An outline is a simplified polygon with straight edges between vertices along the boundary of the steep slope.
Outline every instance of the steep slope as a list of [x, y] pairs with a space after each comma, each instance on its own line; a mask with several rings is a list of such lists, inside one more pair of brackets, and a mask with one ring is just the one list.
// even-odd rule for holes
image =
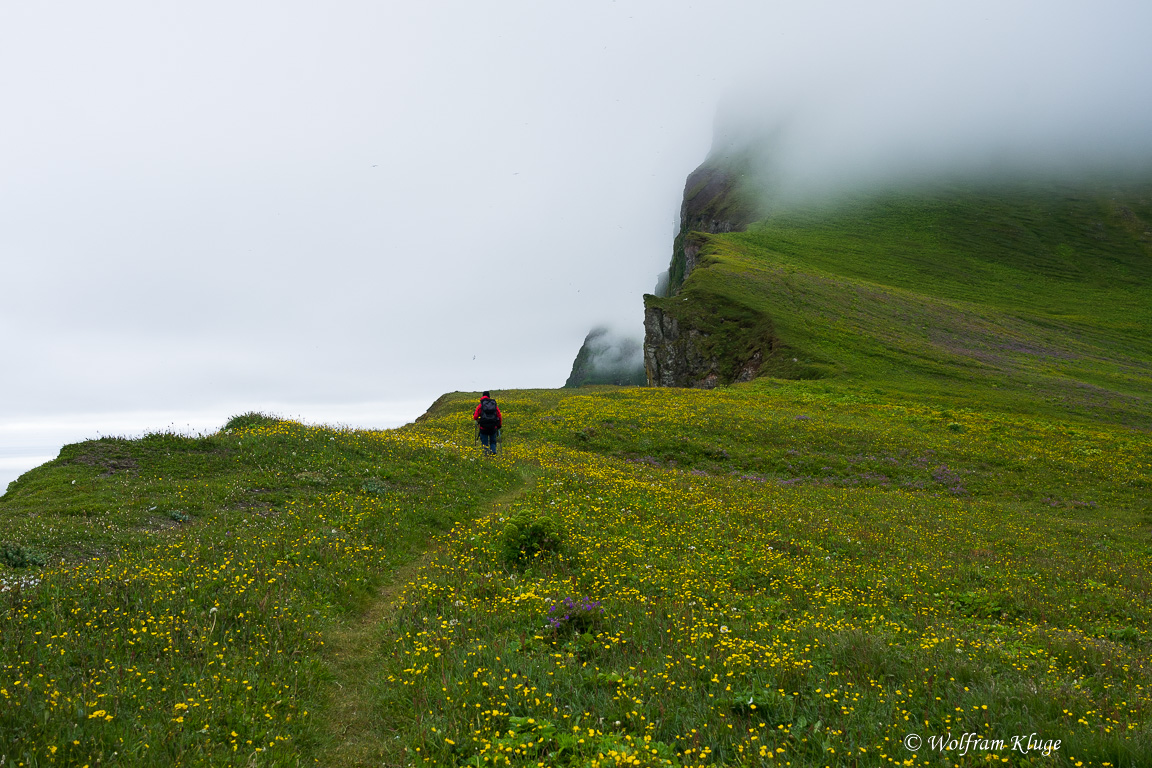
[[665, 386], [714, 386], [765, 375], [783, 378], [837, 376], [899, 388], [967, 391], [973, 387], [1001, 389], [1021, 395], [1021, 401], [1049, 401], [1096, 416], [1132, 418], [1134, 413], [1150, 416], [1152, 380], [1152, 183], [1054, 183], [960, 185], [859, 196], [818, 205], [781, 207], [743, 232], [683, 234], [685, 270], [685, 278], [671, 297], [646, 296], [646, 360], [650, 383]]
[[[603, 355], [604, 329], [592, 329], [575, 359], [566, 388], [588, 384], [654, 384], [662, 386], [714, 386], [719, 382], [746, 381], [755, 376], [767, 351], [764, 341], [771, 335], [763, 317], [740, 306], [715, 316], [710, 312], [696, 318], [681, 332], [679, 315], [654, 311], [645, 317], [645, 350], [633, 359], [630, 339], [616, 345], [621, 351]], [[766, 187], [764, 174], [753, 171], [765, 164], [759, 144], [739, 143], [719, 137], [705, 162], [687, 177], [679, 218], [680, 228], [673, 245], [673, 257], [668, 271], [658, 277], [657, 295], [676, 294], [697, 265], [708, 234], [740, 232], [765, 214]], [[733, 340], [732, 328], [746, 329]]]
[[707, 256], [708, 235], [739, 232], [765, 214], [766, 190], [762, 174], [752, 171], [763, 166], [761, 154], [748, 146], [736, 150], [719, 140], [703, 164], [687, 177], [679, 218], [680, 228], [673, 244], [673, 255], [666, 277], [661, 275], [661, 301], [655, 297], [645, 297], [645, 321], [644, 366], [648, 384], [658, 386], [688, 386], [710, 388], [718, 384], [750, 380], [756, 376], [765, 358], [771, 354], [773, 339], [770, 317], [746, 303], [721, 301], [683, 305], [689, 297], [671, 298], [682, 292], [688, 278]]

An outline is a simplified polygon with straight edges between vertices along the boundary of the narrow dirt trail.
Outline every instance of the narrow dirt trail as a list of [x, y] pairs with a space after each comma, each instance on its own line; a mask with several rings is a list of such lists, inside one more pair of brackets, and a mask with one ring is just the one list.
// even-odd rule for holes
[[[374, 690], [385, 683], [381, 660], [388, 652], [384, 646], [387, 639], [387, 620], [397, 607], [400, 594], [422, 568], [434, 560], [440, 550], [431, 548], [393, 572], [366, 610], [325, 634], [326, 659], [332, 677], [333, 699], [324, 714], [328, 721], [327, 746], [320, 758], [320, 766], [341, 768], [347, 766], [399, 766], [404, 764], [390, 758], [402, 751], [397, 730], [380, 714]], [[522, 484], [492, 500], [479, 514], [508, 507], [535, 486], [537, 475], [526, 473]]]

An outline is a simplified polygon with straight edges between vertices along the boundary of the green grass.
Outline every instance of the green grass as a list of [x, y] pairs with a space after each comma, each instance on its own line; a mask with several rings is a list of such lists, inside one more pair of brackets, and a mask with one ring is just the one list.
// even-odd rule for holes
[[[412, 722], [404, 741], [430, 764], [606, 765], [877, 765], [892, 760], [938, 765], [899, 746], [906, 733], [1036, 734], [1063, 742], [1055, 757], [1000, 753], [1019, 764], [1141, 765], [1152, 744], [1149, 728], [1149, 510], [1146, 497], [1152, 453], [1145, 437], [1121, 426], [1059, 423], [993, 410], [947, 410], [927, 402], [899, 404], [810, 381], [712, 390], [593, 389], [581, 393], [521, 392], [502, 395], [517, 437], [515, 459], [540, 466], [539, 481], [509, 508], [455, 530], [438, 560], [413, 580], [392, 630], [399, 653], [389, 658], [392, 687], [381, 689], [397, 719]], [[508, 527], [517, 515], [548, 516], [565, 532], [565, 547], [522, 570], [502, 566]], [[443, 402], [422, 428], [458, 444], [467, 438], [463, 400]], [[580, 631], [550, 622], [567, 599], [599, 601], [604, 611]], [[988, 752], [980, 751], [948, 764], [983, 765]]]
[[12, 765], [230, 765], [252, 761], [294, 765], [298, 755], [321, 751], [329, 729], [315, 717], [329, 697], [323, 638], [343, 617], [361, 611], [393, 570], [427, 547], [429, 537], [474, 514], [483, 501], [523, 481], [507, 468], [450, 453], [417, 434], [333, 430], [264, 418], [233, 421], [241, 426], [198, 438], [161, 433], [130, 441], [107, 438], [64, 447], [59, 458], [19, 478], [0, 501], [3, 539], [43, 554], [49, 565], [39, 569], [0, 567], [0, 612], [0, 754]]
[[[1032, 417], [996, 407], [958, 408], [923, 394], [917, 401], [828, 381], [768, 381], [708, 391], [602, 388], [501, 392], [508, 440], [502, 455], [485, 461], [471, 439], [472, 394], [445, 395], [422, 422], [389, 432], [335, 430], [271, 421], [197, 438], [163, 435], [82, 443], [22, 478], [0, 502], [7, 541], [45, 554], [48, 567], [4, 568], [2, 578], [34, 575], [40, 581], [1, 594], [0, 751], [15, 765], [321, 764], [326, 765], [875, 765], [892, 760], [941, 765], [939, 753], [914, 755], [899, 745], [906, 733], [1037, 734], [1062, 743], [1054, 757], [1001, 753], [1017, 764], [1139, 766], [1152, 745], [1149, 489], [1152, 451], [1144, 433], [1122, 425]], [[525, 561], [508, 544], [535, 540], [524, 521], [543, 520], [550, 544]], [[441, 533], [422, 570], [410, 564]], [[571, 616], [564, 599], [596, 607]], [[950, 763], [984, 764], [980, 750]]]

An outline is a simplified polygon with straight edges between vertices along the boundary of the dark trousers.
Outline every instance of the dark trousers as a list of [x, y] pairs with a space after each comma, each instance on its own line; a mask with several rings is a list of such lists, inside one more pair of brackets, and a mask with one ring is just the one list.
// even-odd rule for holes
[[495, 430], [489, 434], [482, 430], [479, 433], [479, 439], [486, 453], [493, 454], [497, 453], [497, 446], [498, 442]]

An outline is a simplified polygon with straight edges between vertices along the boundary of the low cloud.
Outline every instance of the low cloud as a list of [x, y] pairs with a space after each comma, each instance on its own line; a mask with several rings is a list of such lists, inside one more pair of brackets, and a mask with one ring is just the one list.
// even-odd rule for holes
[[1151, 10], [1134, 3], [1085, 6], [1067, 3], [1045, 6], [1023, 3], [1009, 7], [966, 6], [963, 13], [941, 8], [932, 11], [891, 5], [868, 18], [858, 18], [858, 35], [831, 38], [824, 56], [792, 49], [780, 53], [778, 67], [763, 67], [724, 95], [717, 113], [713, 152], [726, 152], [754, 143], [763, 149], [762, 162], [777, 193], [808, 195], [894, 183], [934, 181], [946, 177], [1063, 177], [1097, 173], [1147, 173], [1152, 167], [1152, 93], [1143, 85], [1152, 69], [1152, 52], [1133, 37], [1133, 29], [1152, 23]]
[[565, 385], [569, 387], [593, 384], [639, 385], [647, 383], [644, 368], [642, 343], [638, 337], [602, 326], [589, 331], [573, 365], [572, 373]]

